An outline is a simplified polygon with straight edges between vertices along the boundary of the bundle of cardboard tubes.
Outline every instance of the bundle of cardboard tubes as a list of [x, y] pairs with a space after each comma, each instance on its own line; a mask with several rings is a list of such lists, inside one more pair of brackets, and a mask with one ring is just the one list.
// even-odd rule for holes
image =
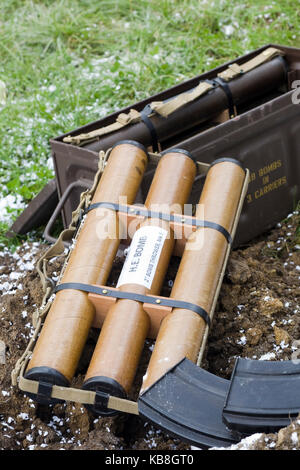
[[[164, 152], [157, 166], [144, 206], [149, 216], [143, 217], [132, 237], [129, 250], [115, 290], [122, 293], [123, 298], [115, 298], [108, 309], [83, 384], [84, 389], [104, 392], [116, 397], [127, 398], [133, 383], [145, 341], [155, 322], [155, 308], [153, 317], [145, 310], [143, 302], [136, 300], [137, 296], [159, 295], [176, 242], [170, 217], [160, 217], [168, 209], [171, 216], [187, 203], [197, 171], [196, 162], [188, 151], [177, 148]], [[98, 209], [88, 211], [60, 282], [65, 287], [57, 292], [38, 339], [25, 373], [26, 379], [68, 387], [74, 376], [90, 330], [93, 324], [96, 310], [91, 295], [77, 288], [70, 288], [70, 284], [106, 285], [120, 242], [117, 229], [112, 237], [106, 227], [120, 223], [117, 211], [106, 203], [116, 205], [125, 197], [129, 206], [134, 202], [148, 162], [147, 150], [140, 143], [133, 141], [119, 141], [112, 149], [105, 169], [96, 189], [92, 202]], [[170, 296], [170, 300], [181, 302], [167, 313], [156, 327], [156, 341], [140, 392], [141, 394], [146, 390], [184, 357], [196, 362], [204, 335], [205, 319], [195, 309], [183, 308], [184, 303], [195, 305], [205, 312], [210, 311], [229, 240], [225, 235], [231, 233], [245, 179], [245, 171], [237, 160], [229, 158], [221, 158], [210, 165], [195, 215], [198, 220], [204, 213], [207, 223], [195, 228], [185, 242], [181, 260]], [[92, 410], [101, 415], [110, 414], [110, 410], [97, 408]]]

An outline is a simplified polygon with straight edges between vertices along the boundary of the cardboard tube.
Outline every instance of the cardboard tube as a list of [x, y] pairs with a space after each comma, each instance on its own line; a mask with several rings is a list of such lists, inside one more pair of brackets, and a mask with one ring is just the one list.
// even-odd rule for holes
[[[47, 316], [27, 369], [25, 377], [32, 380], [40, 380], [58, 385], [67, 386], [73, 377], [90, 329], [94, 315], [94, 308], [86, 293], [78, 290], [66, 289], [56, 293], [53, 303]], [[115, 211], [106, 209], [97, 209], [89, 211], [84, 222], [60, 283], [69, 282], [77, 282], [95, 284], [105, 284], [110, 272], [120, 241], [118, 235], [118, 221]], [[119, 203], [121, 197], [127, 198], [128, 204], [133, 204], [147, 165], [147, 153], [143, 146], [133, 141], [118, 142], [112, 149], [106, 166], [95, 192], [92, 203], [103, 202]]]
[[[225, 257], [228, 242], [223, 234], [214, 229], [201, 227], [188, 239], [171, 293], [170, 297], [178, 300], [187, 301], [199, 305], [209, 314], [212, 307], [215, 293]], [[206, 325], [202, 317], [190, 310], [175, 308], [162, 322], [143, 382], [140, 393], [142, 393], [154, 383], [172, 367], [185, 357], [196, 363]], [[208, 171], [195, 217], [219, 224], [231, 233], [245, 177], [245, 172], [238, 162], [232, 159], [221, 159], [215, 161]]]
[[[149, 316], [143, 309], [142, 303], [129, 299], [118, 299], [110, 309], [106, 317], [85, 378], [84, 389], [99, 390], [115, 396], [126, 397], [131, 387], [150, 324]], [[143, 222], [135, 233], [118, 284], [120, 290], [144, 295], [148, 294], [159, 294], [174, 247], [174, 237], [168, 222], [150, 217]], [[183, 150], [177, 149], [165, 153], [158, 164], [145, 204], [148, 209], [154, 211], [166, 212], [166, 207], [170, 213], [181, 210], [188, 199], [196, 173], [196, 166], [189, 153]], [[114, 411], [92, 406], [91, 409], [98, 414], [105, 415], [115, 414]]]

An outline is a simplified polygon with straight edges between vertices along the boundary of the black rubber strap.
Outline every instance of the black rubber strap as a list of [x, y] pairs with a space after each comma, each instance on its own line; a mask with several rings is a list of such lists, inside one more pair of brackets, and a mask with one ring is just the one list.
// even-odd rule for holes
[[110, 395], [107, 393], [103, 392], [99, 390], [96, 390], [95, 397], [94, 405], [96, 410], [99, 409], [99, 411], [103, 410], [108, 408], [108, 403]]
[[53, 384], [51, 383], [46, 382], [41, 379], [39, 382], [37, 394], [37, 397], [43, 398], [48, 397], [46, 398], [51, 398], [52, 391], [53, 387]]
[[113, 290], [106, 287], [99, 287], [88, 284], [74, 282], [65, 283], [59, 284], [55, 287], [54, 292], [57, 292], [66, 289], [73, 289], [95, 294], [102, 295], [119, 299], [127, 299], [134, 300], [140, 302], [172, 307], [173, 308], [180, 308], [190, 310], [202, 317], [208, 326], [210, 326], [210, 318], [207, 312], [201, 307], [195, 304], [184, 301], [181, 301], [169, 298], [161, 298], [153, 296], [147, 295], [147, 296], [130, 292], [126, 292], [118, 290]]
[[150, 105], [149, 103], [141, 112], [141, 118], [144, 123], [148, 129], [150, 133], [151, 137], [152, 145], [153, 152], [158, 152], [159, 150], [159, 143], [157, 133], [155, 127], [149, 117], [149, 115], [154, 112], [153, 111]]
[[121, 211], [126, 213], [130, 212], [136, 215], [164, 220], [171, 222], [175, 222], [198, 227], [204, 227], [213, 229], [218, 231], [223, 234], [229, 244], [232, 244], [232, 238], [229, 232], [222, 226], [216, 223], [209, 221], [197, 219], [185, 219], [184, 215], [168, 214], [157, 212], [150, 211], [146, 209], [142, 208], [131, 207], [126, 205], [121, 205], [117, 203], [103, 202], [99, 202], [90, 205], [86, 210], [86, 212], [102, 207], [116, 211]]
[[288, 87], [288, 74], [290, 70], [289, 64], [288, 64], [286, 60], [283, 56], [280, 55], [275, 58], [281, 61], [283, 65], [285, 74], [285, 81], [287, 85], [287, 89]]
[[221, 87], [225, 94], [227, 98], [228, 102], [228, 107], [230, 118], [234, 117], [235, 116], [235, 112], [234, 101], [232, 93], [228, 83], [223, 80], [222, 78], [218, 77], [215, 78], [211, 81], [214, 82], [219, 86]]

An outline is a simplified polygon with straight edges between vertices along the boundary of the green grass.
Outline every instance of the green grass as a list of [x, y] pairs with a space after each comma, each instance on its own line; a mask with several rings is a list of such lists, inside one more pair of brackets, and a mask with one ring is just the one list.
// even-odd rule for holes
[[[261, 1], [210, 0], [154, 0], [150, 1], [116, 0], [0, 0], [0, 80], [6, 83], [7, 93], [6, 105], [0, 107], [0, 193], [2, 200], [10, 194], [15, 196], [20, 195], [24, 205], [33, 198], [53, 175], [49, 139], [104, 116], [111, 112], [201, 73], [242, 54], [268, 43], [296, 46], [300, 46], [300, 3], [290, 0]], [[14, 209], [12, 204], [10, 223], [7, 217], [0, 217], [0, 241], [5, 240], [4, 233], [21, 209]]]

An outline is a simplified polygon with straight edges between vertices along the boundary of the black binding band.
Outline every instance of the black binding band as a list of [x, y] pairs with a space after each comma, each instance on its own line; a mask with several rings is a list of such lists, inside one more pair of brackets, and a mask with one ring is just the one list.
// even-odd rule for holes
[[216, 83], [216, 85], [221, 87], [221, 88], [224, 92], [227, 98], [228, 104], [228, 109], [230, 117], [231, 118], [235, 116], [235, 109], [233, 96], [230, 88], [228, 83], [223, 80], [222, 78], [218, 77], [217, 77], [210, 81]]
[[141, 216], [146, 217], [150, 217], [155, 219], [159, 219], [171, 222], [175, 222], [192, 226], [210, 228], [219, 231], [226, 239], [229, 244], [232, 244], [232, 238], [229, 232], [222, 226], [216, 223], [209, 221], [197, 219], [187, 218], [183, 215], [171, 214], [167, 214], [159, 212], [150, 211], [144, 208], [141, 208], [124, 205], [121, 205], [117, 203], [104, 202], [92, 203], [85, 211], [87, 213], [92, 210], [102, 207], [116, 211], [122, 211], [120, 212], [130, 213]]
[[37, 398], [43, 400], [45, 397], [49, 399], [51, 398], [51, 396], [53, 388], [53, 384], [51, 383], [46, 382], [45, 380], [41, 379], [39, 382], [37, 394]]
[[141, 119], [148, 129], [150, 133], [151, 137], [152, 145], [153, 152], [158, 152], [159, 150], [159, 143], [157, 133], [155, 127], [149, 117], [153, 112], [152, 108], [151, 107], [149, 103], [141, 112]]
[[287, 90], [289, 89], [288, 76], [290, 69], [289, 65], [286, 60], [283, 56], [279, 55], [280, 56], [275, 57], [275, 59], [279, 59], [282, 63], [283, 67], [284, 67], [285, 79]]
[[210, 326], [211, 321], [209, 316], [207, 312], [201, 307], [195, 304], [189, 302], [176, 300], [177, 299], [165, 298], [157, 297], [149, 295], [143, 295], [135, 293], [130, 292], [126, 292], [118, 290], [113, 290], [106, 287], [99, 287], [88, 284], [79, 283], [75, 282], [68, 282], [66, 283], [59, 284], [54, 288], [54, 293], [65, 289], [69, 289], [80, 290], [82, 291], [119, 299], [127, 299], [134, 300], [139, 302], [159, 305], [166, 306], [174, 308], [180, 308], [190, 310], [197, 314], [205, 321], [208, 326]]

